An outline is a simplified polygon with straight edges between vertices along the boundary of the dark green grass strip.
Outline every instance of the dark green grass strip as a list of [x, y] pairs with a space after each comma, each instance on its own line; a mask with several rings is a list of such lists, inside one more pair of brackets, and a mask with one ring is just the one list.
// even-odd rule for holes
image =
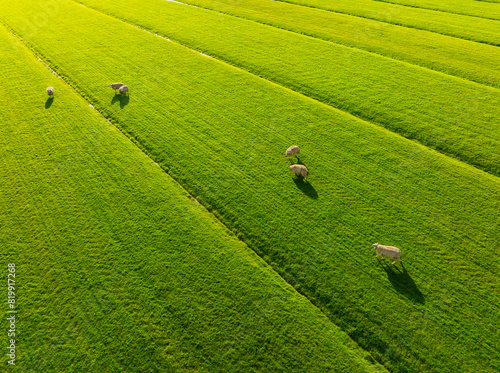
[[[129, 17], [153, 31], [237, 66], [364, 119], [368, 120], [496, 175], [500, 175], [500, 90], [473, 83], [363, 51], [323, 41], [252, 22], [170, 2], [151, 2], [152, 7], [144, 7], [142, 2], [130, 1], [126, 3], [130, 6]], [[108, 2], [115, 11], [123, 8]], [[98, 6], [95, 0], [86, 0], [86, 3]]]
[[[8, 263], [15, 263], [16, 273], [16, 356], [14, 371], [33, 372], [276, 372], [333, 371], [354, 372], [381, 371], [381, 367], [367, 362], [362, 351], [315, 307], [286, 283], [246, 246], [235, 238], [203, 208], [190, 199], [186, 192], [70, 88], [51, 73], [17, 40], [0, 27], [0, 83], [10, 91], [0, 98], [0, 261], [6, 301]], [[1, 345], [5, 352], [8, 345], [7, 302], [2, 302], [5, 336]], [[48, 85], [55, 86], [55, 99], [48, 100], [44, 90]], [[5, 368], [9, 357], [3, 352], [0, 362]]]
[[500, 4], [494, 1], [468, 0], [391, 0], [373, 0], [394, 4], [398, 4], [411, 7], [435, 10], [449, 13], [467, 15], [489, 19], [500, 20]]
[[[33, 36], [22, 31], [22, 18], [7, 12], [5, 17], [50, 63], [102, 111], [136, 139], [177, 180], [245, 241], [289, 282], [321, 308], [326, 315], [393, 372], [496, 372], [500, 367], [500, 358], [496, 343], [500, 338], [496, 323], [500, 315], [498, 243], [500, 180], [495, 177], [308, 98], [88, 9], [69, 4], [51, 19], [51, 30], [42, 29]], [[378, 263], [371, 245], [375, 241], [402, 247], [405, 266], [397, 269]], [[290, 176], [284, 150], [294, 142], [302, 147], [301, 161], [311, 170], [307, 184]], [[125, 81], [131, 88], [129, 100], [115, 99], [108, 83], [117, 80]], [[37, 11], [35, 2], [22, 1], [15, 6], [26, 18]]]
[[417, 29], [430, 31], [442, 34], [493, 45], [499, 46], [500, 23], [496, 20], [447, 13], [431, 10], [406, 7], [401, 5], [382, 2], [371, 0], [358, 0], [355, 2], [348, 0], [338, 0], [334, 1], [320, 0], [277, 0], [301, 6], [323, 9], [329, 11], [346, 14]]
[[[270, 0], [245, 0], [236, 4], [225, 0], [188, 0], [187, 3], [222, 13], [239, 17], [321, 39], [365, 50], [439, 71], [483, 84], [500, 87], [500, 48], [422, 30], [399, 26], [373, 20], [307, 7], [299, 7], [292, 4]], [[143, 27], [157, 29], [160, 24], [163, 32], [169, 34], [179, 27], [177, 22], [172, 22], [171, 18], [178, 17], [185, 20], [188, 16], [186, 11], [181, 12], [178, 6], [164, 0], [147, 0], [139, 5], [137, 1], [127, 1], [123, 7], [111, 2], [91, 1], [83, 1], [88, 5], [124, 19], [132, 20]], [[215, 17], [208, 17], [202, 12], [188, 11], [191, 16], [202, 20], [198, 30], [201, 35], [207, 32], [201, 26], [213, 27]], [[170, 21], [159, 23], [158, 19]], [[182, 35], [178, 35], [178, 40], [182, 41]]]

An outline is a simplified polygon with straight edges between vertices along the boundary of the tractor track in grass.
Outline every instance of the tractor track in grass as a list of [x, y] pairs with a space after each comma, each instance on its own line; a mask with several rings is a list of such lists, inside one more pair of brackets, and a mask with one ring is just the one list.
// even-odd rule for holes
[[[430, 71], [442, 73], [449, 76], [462, 79], [489, 87], [499, 88], [498, 84], [492, 83], [488, 83], [484, 80], [478, 78], [474, 79], [464, 74], [451, 73], [444, 68], [437, 67], [433, 68], [423, 63], [419, 63], [415, 60], [399, 57], [394, 54], [390, 54], [377, 51], [372, 48], [358, 46], [356, 43], [343, 43], [330, 38], [320, 36], [310, 31], [298, 31], [292, 27], [288, 27], [283, 24], [279, 25], [275, 23], [238, 14], [234, 12], [229, 12], [195, 3], [176, 1], [178, 0], [163, 0], [170, 2], [192, 7], [228, 16], [237, 18], [282, 30], [294, 33], [298, 35], [311, 37], [315, 39], [341, 46], [349, 47], [358, 50], [367, 52], [374, 55], [417, 66]], [[445, 35], [432, 31], [422, 29], [418, 31], [449, 37], [459, 40], [495, 47], [494, 45], [483, 43], [454, 36]], [[370, 19], [344, 13], [336, 13], [341, 15], [370, 20]], [[395, 27], [402, 27], [411, 30], [417, 30], [414, 28], [406, 26], [386, 23]], [[301, 5], [285, 2], [282, 3], [294, 6], [299, 6]], [[123, 18], [119, 18], [125, 22], [128, 22]], [[103, 12], [108, 15], [116, 17], [116, 16]], [[78, 0], [72, 0], [81, 4]], [[95, 7], [89, 7], [98, 11]], [[324, 10], [317, 8], [311, 8], [313, 9]], [[376, 22], [383, 22], [378, 20]]]
[[[243, 64], [234, 62], [222, 56], [209, 54], [206, 50], [201, 51], [176, 39], [169, 35], [162, 35], [152, 31], [139, 24], [132, 23], [127, 19], [103, 11], [92, 6], [84, 4], [77, 0], [70, 0], [73, 2], [87, 8], [136, 28], [140, 30], [174, 43], [185, 48], [196, 52], [207, 57], [212, 58], [223, 64], [225, 64], [253, 75], [270, 83], [299, 94], [347, 114], [382, 129], [388, 130], [415, 143], [420, 143], [418, 135], [412, 136], [405, 136], [394, 130], [374, 121], [369, 117], [365, 116], [359, 111], [349, 111], [334, 104], [323, 101], [320, 97], [314, 97], [306, 93], [288, 85], [276, 79], [259, 75]], [[448, 78], [459, 79], [467, 82], [491, 89], [498, 90], [498, 88], [489, 86], [459, 77], [403, 61], [354, 47], [346, 46], [329, 41], [324, 42], [347, 48], [391, 61], [416, 68], [420, 68], [430, 73], [439, 74]], [[451, 153], [437, 148], [435, 150], [444, 155], [459, 161], [497, 176], [494, 171], [490, 172], [485, 170], [480, 165], [469, 162], [460, 155]], [[205, 9], [195, 5], [180, 3], [184, 6], [190, 6], [200, 9]], [[302, 36], [315, 40], [319, 39], [305, 35]], [[284, 30], [283, 31], [297, 35], [295, 32]], [[261, 24], [252, 20], [246, 20], [253, 23]], [[264, 25], [267, 27], [274, 28], [273, 26]], [[424, 142], [424, 146], [429, 146]]]

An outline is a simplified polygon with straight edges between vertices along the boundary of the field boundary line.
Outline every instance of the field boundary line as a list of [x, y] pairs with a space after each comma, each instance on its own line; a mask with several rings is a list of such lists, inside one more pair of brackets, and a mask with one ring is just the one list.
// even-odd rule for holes
[[[494, 18], [475, 15], [450, 11], [440, 10], [442, 9], [428, 8], [419, 6], [411, 4], [405, 4], [384, 0], [372, 0], [377, 2], [390, 4], [402, 6], [412, 8], [428, 10], [440, 12], [448, 14], [452, 14], [468, 16], [478, 18], [492, 20], [496, 21], [500, 21], [498, 18]], [[493, 3], [482, 0], [476, 0], [479, 1], [483, 1], [489, 3]]]
[[[356, 46], [347, 45], [327, 39], [308, 33], [301, 33], [292, 29], [282, 27], [261, 21], [209, 8], [175, 0], [164, 0], [162, 1], [177, 3], [182, 5], [189, 6], [234, 18], [241, 19], [274, 28], [280, 30], [290, 32], [296, 35], [313, 38], [314, 39], [344, 47], [350, 48], [368, 53], [395, 61], [419, 67], [432, 72], [441, 73], [448, 76], [461, 79], [488, 87], [499, 89], [499, 87], [459, 76], [440, 70], [433, 69], [416, 63], [386, 55]], [[496, 45], [486, 43], [482, 43], [475, 41], [438, 33], [432, 31], [421, 29], [415, 29], [415, 30], [433, 33], [444, 36], [475, 43], [483, 44], [495, 47]], [[371, 20], [375, 22], [379, 22], [389, 24], [396, 27], [413, 28], [400, 25], [352, 15], [345, 13], [337, 13], [344, 15]], [[120, 19], [127, 23], [126, 21], [118, 17], [115, 18]], [[78, 0], [73, 0], [80, 4], [84, 5], [78, 2]], [[319, 8], [315, 8], [313, 9], [324, 10]], [[101, 12], [101, 13], [109, 15], [108, 13]], [[89, 8], [100, 11], [92, 7]], [[180, 42], [176, 42], [182, 45]], [[294, 5], [296, 4], [288, 3]]]
[[[419, 27], [406, 25], [377, 19], [359, 15], [355, 15], [347, 12], [337, 11], [334, 10], [316, 6], [304, 4], [300, 4], [296, 3], [291, 0], [272, 0], [274, 1], [286, 3], [296, 6], [317, 9], [334, 13], [340, 14], [344, 14], [360, 18], [367, 19], [389, 24], [403, 27], [413, 29], [419, 30], [426, 31], [459, 39], [493, 46], [500, 47], [500, 42], [496, 43], [491, 43], [483, 41], [476, 40], [447, 33], [440, 32]], [[475, 16], [459, 15], [466, 17], [473, 17]], [[500, 21], [496, 20], [488, 19], [487, 20], [500, 22]], [[390, 3], [393, 5], [400, 5], [396, 4]], [[480, 18], [479, 16], [474, 18]], [[170, 1], [166, 0], [164, 1]]]
[[[206, 57], [211, 58], [223, 64], [247, 73], [253, 76], [263, 80], [270, 84], [275, 85], [325, 106], [361, 121], [366, 124], [373, 126], [379, 130], [384, 131], [414, 144], [420, 144], [428, 149], [433, 150], [447, 158], [455, 160], [463, 164], [492, 176], [500, 178], [499, 176], [484, 170], [459, 158], [432, 148], [416, 140], [402, 136], [402, 135], [374, 122], [331, 105], [286, 86], [280, 83], [258, 75], [238, 65], [234, 65], [228, 61], [208, 54], [183, 44], [175, 39], [160, 35], [130, 22], [119, 17], [105, 13], [92, 7], [87, 6], [78, 2], [78, 0], [70, 0], [73, 2], [96, 12], [124, 23], [130, 26], [168, 41]], [[450, 76], [453, 78], [463, 80], [472, 84], [484, 85], [459, 77]], [[449, 75], [438, 71], [430, 70], [435, 73], [444, 75], [450, 77]], [[402, 61], [397, 62], [407, 64], [411, 66], [415, 66]], [[345, 46], [347, 48], [356, 49], [351, 47]], [[485, 86], [494, 89], [498, 88]], [[392, 59], [382, 56], [383, 58]], [[371, 52], [361, 51], [367, 53]]]
[[[190, 199], [197, 204], [217, 223], [224, 229], [227, 234], [243, 244], [263, 261], [271, 271], [289, 286], [301, 297], [325, 317], [327, 321], [333, 325], [344, 334], [347, 339], [361, 351], [362, 351], [376, 361], [372, 354], [358, 343], [347, 333], [345, 328], [343, 328], [337, 324], [317, 305], [307, 296], [290, 283], [267, 261], [260, 255], [243, 239], [236, 228], [231, 228], [225, 223], [202, 203], [183, 185], [169, 173], [169, 169], [159, 164], [154, 157], [149, 154], [142, 144], [127, 132], [123, 127], [119, 125], [119, 121], [110, 113], [108, 118], [99, 108], [93, 105], [88, 96], [84, 94], [78, 89], [78, 85], [72, 82], [72, 80], [58, 74], [57, 68], [53, 66], [45, 61], [42, 54], [30, 43], [26, 41], [20, 36], [15, 34], [12, 28], [0, 19], [0, 27], [3, 27], [15, 37], [18, 41], [30, 51], [32, 55], [46, 67], [50, 71], [87, 103], [94, 110], [107, 121], [109, 125], [116, 127], [123, 136], [124, 136], [148, 158], [158, 166], [164, 174], [183, 190]], [[160, 35], [155, 35], [161, 38], [169, 40]], [[192, 49], [192, 51], [199, 53], [199, 52]], [[136, 27], [138, 26], [130, 25]]]

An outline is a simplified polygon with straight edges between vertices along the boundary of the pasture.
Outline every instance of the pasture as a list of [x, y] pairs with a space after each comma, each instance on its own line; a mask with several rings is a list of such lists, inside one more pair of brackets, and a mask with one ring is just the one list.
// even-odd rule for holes
[[[481, 24], [498, 40], [497, 20], [478, 21], [473, 29], [461, 10], [430, 10], [433, 0], [422, 1], [421, 8], [361, 0], [353, 16], [313, 8], [329, 8], [324, 0], [299, 0], [309, 6], [256, 0], [237, 2], [191, 0], [197, 7], [164, 1], [70, 1], [0, 0], [1, 81], [11, 92], [2, 96], [0, 151], [2, 265], [15, 262], [19, 272], [19, 370], [71, 371], [356, 372], [494, 372], [499, 370], [500, 268], [499, 254], [500, 190], [498, 46], [483, 43]], [[380, 22], [358, 16], [377, 11], [377, 6], [398, 6], [409, 12], [433, 12], [477, 37], [459, 37], [434, 30], [447, 22], [423, 30], [400, 22], [386, 22], [389, 38], [372, 35], [364, 41], [350, 31]], [[285, 149], [294, 144], [301, 146], [300, 162], [310, 170], [306, 182], [290, 174]], [[401, 247], [403, 262], [393, 265], [375, 258], [374, 242]], [[115, 95], [109, 83], [123, 80], [131, 89], [127, 96]], [[48, 99], [44, 88], [55, 86], [55, 99]]]

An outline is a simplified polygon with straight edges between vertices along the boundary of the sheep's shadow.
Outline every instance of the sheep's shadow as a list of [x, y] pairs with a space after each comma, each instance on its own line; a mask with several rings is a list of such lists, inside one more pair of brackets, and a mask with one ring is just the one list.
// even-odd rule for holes
[[318, 194], [315, 189], [309, 182], [305, 181], [304, 180], [302, 176], [294, 176], [293, 180], [297, 187], [305, 194], [309, 197], [313, 199], [317, 199], [318, 198]]
[[396, 267], [394, 267], [398, 264], [393, 265], [387, 264], [382, 260], [378, 257], [379, 263], [386, 272], [389, 280], [396, 291], [412, 301], [418, 303], [425, 304], [425, 299], [423, 294], [418, 288], [414, 281], [406, 270], [402, 262], [401, 263], [402, 271]]
[[46, 101], [45, 103], [45, 107], [46, 109], [50, 108], [52, 104], [54, 99], [53, 97], [49, 97]]
[[124, 96], [120, 94], [115, 94], [112, 99], [111, 101], [111, 105], [113, 105], [118, 102], [120, 103], [120, 108], [124, 109], [123, 108], [129, 103], [129, 96], [127, 95]]

